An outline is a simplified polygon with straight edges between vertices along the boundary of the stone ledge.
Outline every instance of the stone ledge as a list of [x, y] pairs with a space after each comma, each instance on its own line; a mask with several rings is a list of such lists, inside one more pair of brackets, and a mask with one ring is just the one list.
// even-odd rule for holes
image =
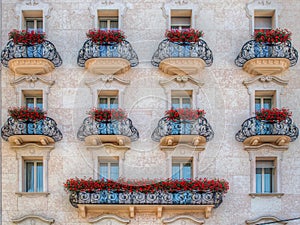
[[43, 135], [13, 135], [8, 138], [8, 140], [11, 144], [13, 146], [24, 146], [28, 144], [35, 144], [38, 146], [50, 146], [54, 145], [55, 142], [51, 137]]
[[24, 197], [22, 196], [29, 197], [39, 197], [41, 196], [48, 197], [49, 194], [50, 196], [50, 192], [16, 192], [15, 194], [20, 197]]
[[262, 145], [266, 146], [275, 147], [273, 148], [287, 149], [289, 144], [291, 140], [290, 137], [289, 137], [285, 135], [258, 135], [247, 138], [244, 142], [245, 149], [256, 149], [262, 147]]
[[129, 61], [125, 59], [121, 58], [91, 58], [93, 59], [88, 59], [85, 63], [85, 68], [86, 66], [87, 70], [94, 74], [103, 75], [115, 75], [127, 72], [131, 67]]
[[205, 63], [202, 59], [198, 58], [168, 58], [163, 60], [162, 60], [159, 65], [160, 70], [165, 73], [171, 75], [189, 75], [198, 73], [201, 70], [205, 67]]
[[243, 69], [248, 73], [254, 75], [274, 75], [282, 73], [290, 67], [290, 62], [288, 59], [284, 58], [256, 58], [248, 61], [243, 65]]
[[160, 142], [160, 146], [161, 150], [167, 151], [171, 151], [175, 149], [178, 146], [183, 146], [192, 149], [196, 151], [202, 151], [205, 149], [206, 141], [205, 137], [197, 135], [169, 135], [162, 138], [161, 138]]
[[124, 213], [128, 213], [130, 218], [134, 218], [136, 213], [156, 213], [157, 218], [162, 218], [163, 212], [180, 214], [193, 213], [199, 213], [199, 212], [203, 213], [206, 219], [211, 216], [211, 212], [215, 205], [139, 205], [103, 204], [78, 204], [79, 214], [82, 218], [86, 218], [88, 213], [95, 214], [104, 214], [113, 212]]
[[13, 59], [9, 60], [8, 67], [13, 71], [15, 75], [41, 75], [49, 73], [53, 71], [55, 67], [54, 68], [54, 64], [50, 61], [46, 59], [42, 58], [15, 58], [17, 59]]
[[113, 147], [117, 149], [128, 150], [130, 147], [131, 141], [129, 137], [121, 135], [90, 135], [85, 138], [85, 145], [88, 146], [106, 146]]
[[276, 197], [280, 198], [285, 194], [283, 193], [251, 193], [249, 194], [252, 198], [259, 197]]

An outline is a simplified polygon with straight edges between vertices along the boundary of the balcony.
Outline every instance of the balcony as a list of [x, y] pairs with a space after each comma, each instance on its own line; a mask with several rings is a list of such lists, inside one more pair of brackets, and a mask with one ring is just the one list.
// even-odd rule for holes
[[137, 66], [139, 62], [138, 57], [136, 53], [129, 42], [125, 40], [119, 43], [106, 43], [98, 44], [100, 43], [95, 43], [90, 39], [88, 39], [80, 50], [78, 56], [77, 60], [77, 64], [81, 67], [86, 67], [90, 72], [94, 74], [107, 75], [116, 75], [127, 72], [131, 67]]
[[29, 45], [23, 44], [15, 44], [13, 40], [10, 40], [2, 51], [1, 54], [1, 61], [3, 65], [9, 68], [13, 71], [15, 75], [40, 75], [49, 73], [53, 71], [55, 67], [59, 67], [62, 63], [62, 60], [55, 47], [51, 42], [46, 40], [42, 43]]
[[244, 143], [245, 147], [250, 148], [248, 149], [255, 148], [265, 146], [271, 146], [275, 148], [286, 149], [288, 148], [289, 143], [295, 141], [298, 137], [299, 133], [299, 129], [293, 122], [291, 118], [287, 118], [286, 120], [279, 122], [270, 122], [256, 119], [256, 117], [252, 117], [243, 122], [241, 130], [237, 133], [235, 137], [237, 141]]
[[178, 146], [182, 146], [190, 148], [194, 150], [201, 151], [205, 149], [205, 145], [207, 141], [209, 141], [213, 138], [214, 134], [213, 130], [208, 122], [205, 117], [200, 117], [197, 119], [190, 120], [186, 120], [180, 119], [170, 120], [168, 116], [166, 116], [160, 119], [157, 126], [153, 132], [151, 138], [155, 141], [160, 142], [160, 146], [161, 150], [166, 150], [164, 151], [173, 150]]
[[77, 136], [79, 140], [84, 141], [87, 146], [111, 146], [116, 148], [125, 149], [129, 149], [131, 141], [135, 141], [139, 138], [139, 134], [136, 128], [132, 125], [132, 121], [128, 118], [122, 120], [118, 120], [98, 121], [90, 117], [86, 117], [78, 131]]
[[9, 117], [1, 129], [1, 135], [4, 140], [10, 142], [14, 146], [21, 146], [30, 143], [32, 143], [43, 146], [51, 145], [55, 142], [59, 141], [63, 138], [62, 134], [58, 128], [56, 123], [53, 119], [49, 117], [44, 117], [46, 118], [35, 122], [28, 121], [24, 121], [16, 120], [11, 117]]
[[236, 65], [243, 68], [247, 73], [254, 75], [274, 75], [282, 73], [290, 67], [296, 65], [298, 58], [298, 53], [296, 49], [292, 45], [290, 41], [279, 43], [274, 44], [257, 42], [255, 40], [251, 40], [245, 43], [235, 61]]
[[205, 41], [201, 39], [197, 42], [194, 43], [190, 42], [172, 42], [165, 38], [159, 45], [153, 56], [151, 61], [152, 65], [160, 68], [160, 70], [167, 74], [172, 75], [191, 75], [197, 73], [201, 70], [206, 66], [211, 66], [213, 62], [213, 57], [212, 52]]
[[104, 215], [107, 213], [128, 213], [130, 218], [134, 218], [136, 213], [155, 213], [159, 219], [165, 213], [196, 213], [203, 212], [206, 219], [210, 217], [212, 209], [220, 206], [223, 200], [224, 193], [228, 192], [229, 186], [228, 182], [222, 179], [209, 180], [207, 179], [185, 180], [146, 181], [138, 181], [138, 185], [133, 183], [124, 181], [120, 182], [108, 180], [95, 180], [74, 178], [76, 179], [69, 179], [64, 185], [66, 190], [70, 192], [69, 199], [72, 206], [79, 209], [79, 213], [81, 217], [86, 218], [88, 213], [95, 214], [100, 214]]

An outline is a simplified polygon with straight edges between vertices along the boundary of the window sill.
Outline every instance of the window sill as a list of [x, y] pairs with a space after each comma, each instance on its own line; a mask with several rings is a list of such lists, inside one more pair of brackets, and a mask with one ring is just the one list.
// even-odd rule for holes
[[49, 197], [47, 196], [51, 193], [47, 192], [16, 192], [15, 194], [20, 197], [24, 196], [29, 197], [41, 197], [39, 196]]
[[251, 193], [249, 194], [252, 198], [259, 197], [275, 197], [280, 198], [285, 194], [283, 193]]

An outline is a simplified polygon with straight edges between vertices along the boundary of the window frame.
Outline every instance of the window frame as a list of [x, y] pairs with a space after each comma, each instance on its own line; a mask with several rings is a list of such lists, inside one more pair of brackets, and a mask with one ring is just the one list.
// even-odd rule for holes
[[[275, 193], [277, 192], [276, 181], [276, 171], [277, 173], [276, 166], [277, 165], [276, 158], [271, 157], [265, 158], [258, 157], [255, 162], [256, 172], [255, 184], [256, 188], [256, 194], [266, 194], [264, 193], [270, 194]], [[265, 169], [272, 169], [271, 182], [271, 186], [270, 184], [271, 190], [270, 192], [265, 192], [265, 180], [266, 180], [264, 176], [265, 172]], [[262, 169], [261, 178], [261, 190], [259, 193], [257, 190], [258, 187], [257, 186], [258, 181], [257, 178], [257, 169]], [[259, 167], [258, 164], [259, 162], [266, 163], [271, 163], [272, 165], [273, 166], [265, 167]]]
[[[173, 165], [175, 164], [179, 164], [179, 178], [177, 179], [192, 179], [194, 178], [193, 167], [193, 157], [172, 157], [171, 167], [172, 173], [172, 179], [174, 179], [173, 176], [174, 176], [173, 169]], [[183, 169], [185, 165], [186, 164], [190, 164], [190, 168], [191, 176], [186, 178], [184, 178], [183, 173]]]
[[[98, 109], [99, 108], [101, 108], [100, 105], [100, 98], [108, 100], [107, 101], [107, 108], [102, 108], [104, 109], [112, 109], [111, 106], [113, 103], [111, 101], [113, 98], [117, 100], [117, 107], [115, 108], [120, 108], [119, 90], [100, 90], [102, 91], [98, 91], [97, 102]], [[115, 109], [114, 107], [113, 109]]]
[[[98, 178], [101, 179], [107, 179], [116, 180], [120, 178], [120, 165], [119, 161], [120, 161], [118, 156], [114, 156], [116, 157], [98, 157]], [[115, 179], [112, 178], [111, 173], [111, 164], [117, 164], [118, 170], [118, 177]], [[107, 164], [107, 177], [102, 176], [100, 172], [101, 170], [101, 164]]]
[[[190, 102], [190, 107], [188, 107], [186, 108], [192, 109], [194, 104], [193, 103], [193, 90], [171, 90], [171, 106], [170, 108], [176, 109], [180, 108], [184, 108], [183, 105], [183, 100], [189, 98]], [[179, 107], [177, 108], [173, 107], [173, 99], [179, 99]]]
[[32, 98], [33, 98], [34, 102], [34, 107], [37, 107], [37, 101], [39, 98], [42, 99], [42, 108], [39, 109], [45, 109], [45, 102], [44, 91], [41, 89], [36, 90], [34, 89], [22, 89], [21, 92], [21, 102], [20, 106], [27, 106], [27, 99]]
[[[43, 160], [42, 158], [30, 159], [25, 159], [27, 158], [23, 159], [23, 192], [30, 193], [37, 193], [44, 192], [44, 169]], [[31, 191], [27, 190], [28, 173], [27, 172], [27, 163], [33, 163], [33, 167], [34, 172], [33, 177], [33, 189], [35, 190]], [[38, 177], [37, 170], [37, 165], [38, 163], [42, 163], [42, 170], [43, 168], [42, 177], [42, 191], [38, 191], [38, 186], [37, 181]]]

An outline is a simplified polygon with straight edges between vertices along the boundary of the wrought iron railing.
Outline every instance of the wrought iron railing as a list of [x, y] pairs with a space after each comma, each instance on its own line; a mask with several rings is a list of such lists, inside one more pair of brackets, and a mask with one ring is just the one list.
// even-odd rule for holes
[[30, 45], [16, 44], [11, 40], [10, 40], [2, 51], [1, 54], [1, 61], [3, 65], [7, 67], [8, 65], [9, 60], [17, 58], [42, 58], [47, 59], [53, 63], [55, 67], [59, 67], [62, 63], [62, 60], [54, 45], [49, 41], [45, 40], [44, 42], [40, 44]]
[[161, 138], [165, 136], [172, 135], [198, 135], [202, 136], [206, 138], [206, 142], [212, 139], [214, 135], [212, 128], [205, 117], [201, 117], [196, 120], [171, 120], [166, 116], [159, 120], [157, 127], [155, 129], [152, 134], [152, 140], [156, 141], [160, 141]]
[[130, 204], [167, 205], [214, 205], [216, 209], [222, 202], [223, 192], [210, 192], [188, 191], [166, 192], [161, 191], [157, 191], [153, 193], [131, 192], [126, 192], [108, 191], [104, 191], [90, 192], [72, 192], [69, 197], [70, 202], [73, 206], [77, 208], [79, 204]]
[[291, 42], [289, 41], [282, 43], [275, 44], [263, 43], [256, 42], [255, 40], [251, 40], [246, 43], [243, 46], [239, 54], [235, 60], [235, 64], [240, 67], [241, 67], [249, 60], [256, 58], [285, 58], [289, 60], [290, 62], [290, 66], [295, 66], [298, 60], [298, 51], [293, 47], [292, 46]]
[[181, 43], [176, 42], [172, 42], [167, 39], [164, 39], [159, 45], [152, 58], [151, 62], [153, 66], [157, 66], [158, 67], [161, 61], [167, 58], [201, 58], [206, 64], [206, 66], [211, 66], [213, 62], [213, 55], [207, 44], [204, 40], [200, 39], [198, 42], [194, 43], [185, 42]]
[[119, 120], [101, 121], [97, 121], [90, 117], [86, 117], [88, 118], [84, 119], [83, 123], [79, 129], [77, 135], [78, 139], [83, 141], [87, 136], [96, 135], [121, 135], [129, 137], [131, 141], [135, 141], [139, 138], [139, 134], [137, 129], [132, 125], [132, 121], [128, 118], [124, 120]]
[[56, 123], [52, 118], [48, 117], [44, 119], [35, 122], [29, 121], [22, 121], [16, 120], [11, 117], [9, 117], [2, 128], [1, 129], [1, 135], [3, 139], [7, 141], [10, 136], [17, 135], [43, 135], [51, 137], [55, 142], [60, 141], [63, 137], [62, 133], [61, 132], [57, 127]]
[[84, 67], [87, 60], [93, 58], [122, 58], [128, 60], [130, 63], [131, 67], [137, 66], [139, 62], [138, 57], [136, 53], [129, 42], [125, 40], [119, 43], [112, 43], [98, 44], [94, 43], [91, 39], [88, 39], [83, 45], [78, 54], [77, 63], [79, 66]]
[[298, 128], [293, 122], [291, 118], [288, 118], [287, 120], [279, 122], [271, 122], [260, 120], [258, 120], [254, 117], [252, 117], [243, 122], [241, 130], [239, 130], [235, 137], [237, 141], [242, 142], [249, 137], [259, 135], [285, 135], [290, 137], [291, 141], [295, 141], [298, 137], [299, 133], [299, 129]]

